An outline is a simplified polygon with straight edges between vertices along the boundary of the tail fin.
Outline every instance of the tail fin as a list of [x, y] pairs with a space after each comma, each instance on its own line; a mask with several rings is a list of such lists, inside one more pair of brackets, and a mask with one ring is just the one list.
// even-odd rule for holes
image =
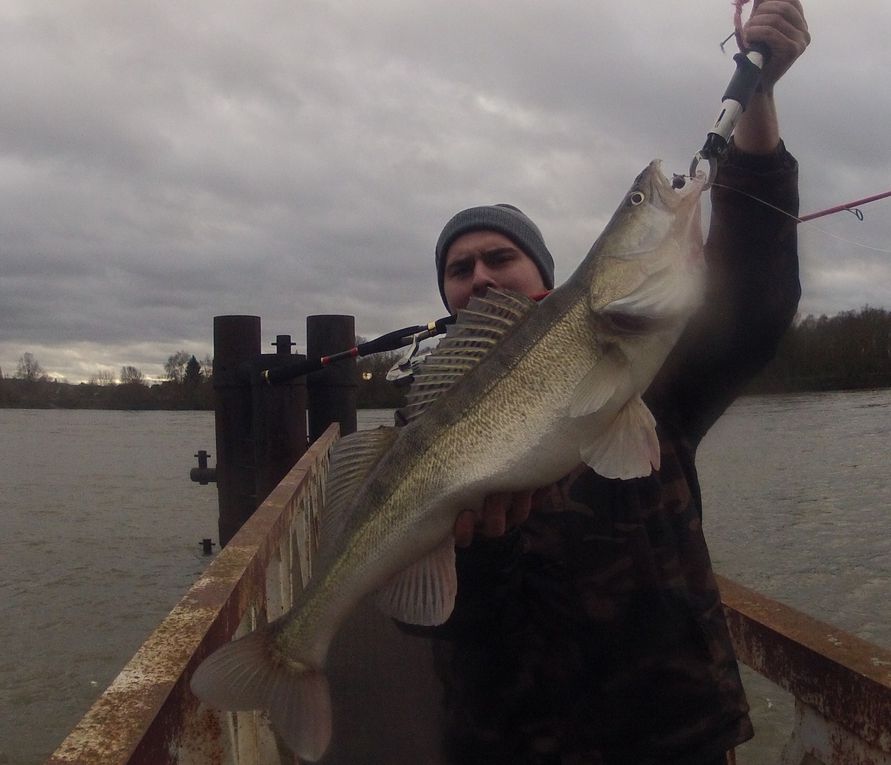
[[314, 667], [285, 659], [270, 650], [268, 630], [258, 630], [217, 650], [198, 667], [191, 679], [191, 691], [210, 707], [231, 711], [260, 709], [268, 712], [275, 729], [297, 756], [310, 761], [320, 760], [328, 745], [331, 734], [331, 703], [327, 678], [322, 671]]

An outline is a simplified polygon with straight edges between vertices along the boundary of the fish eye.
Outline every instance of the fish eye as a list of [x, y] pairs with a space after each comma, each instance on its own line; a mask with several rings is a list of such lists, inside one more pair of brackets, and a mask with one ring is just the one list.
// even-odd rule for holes
[[639, 191], [635, 191], [629, 194], [628, 201], [633, 206], [638, 206], [645, 201], [645, 195]]

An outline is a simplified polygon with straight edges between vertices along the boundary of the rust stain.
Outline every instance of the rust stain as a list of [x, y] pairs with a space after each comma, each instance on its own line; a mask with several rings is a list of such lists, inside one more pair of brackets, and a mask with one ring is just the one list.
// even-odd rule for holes
[[[304, 455], [251, 518], [220, 553], [65, 740], [47, 764], [131, 765], [172, 763], [214, 765], [231, 761], [228, 718], [200, 706], [187, 687], [192, 671], [205, 656], [233, 635], [252, 608], [265, 619], [267, 574], [282, 549], [290, 550], [290, 580], [296, 588], [309, 572], [318, 539], [319, 505], [323, 496], [328, 452], [337, 435], [333, 428]], [[793, 694], [825, 720], [833, 764], [843, 765], [889, 765], [891, 748], [891, 653], [719, 577], [729, 627], [740, 659]]]
[[[719, 576], [719, 583], [732, 638], [740, 660], [791, 693], [802, 702], [816, 710], [823, 718], [835, 722], [848, 732], [882, 752], [891, 752], [891, 652], [788, 607]], [[854, 761], [841, 759], [836, 762]]]
[[334, 427], [311, 447], [253, 516], [237, 534], [149, 638], [46, 763], [63, 764], [161, 763], [183, 761], [206, 763], [223, 761], [222, 733], [216, 713], [200, 708], [188, 689], [188, 679], [200, 660], [224, 641], [230, 639], [252, 603], [264, 603], [267, 567], [276, 555], [281, 538], [292, 533], [296, 509], [312, 507], [313, 503], [296, 502], [294, 497], [312, 493], [318, 496], [320, 464], [338, 435]]

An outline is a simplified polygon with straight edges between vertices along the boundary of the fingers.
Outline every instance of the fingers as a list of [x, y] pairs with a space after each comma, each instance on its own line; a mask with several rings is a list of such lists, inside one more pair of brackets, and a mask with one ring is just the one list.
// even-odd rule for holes
[[765, 0], [751, 15], [743, 30], [746, 43], [759, 41], [768, 43], [772, 41], [783, 49], [791, 48], [798, 51], [799, 55], [810, 42], [808, 26], [797, 0]]
[[456, 547], [468, 547], [476, 534], [489, 538], [503, 535], [507, 528], [507, 511], [509, 494], [497, 494], [486, 497], [483, 508], [478, 514], [471, 511], [462, 511], [456, 520], [453, 530]]
[[810, 43], [810, 35], [801, 4], [798, 0], [763, 0], [755, 3], [750, 17], [743, 30], [743, 36], [746, 46], [759, 41], [770, 48], [771, 54], [762, 74], [762, 83], [769, 87], [775, 83], [804, 51]]
[[455, 545], [462, 548], [467, 547], [472, 543], [474, 535], [474, 529], [476, 522], [476, 515], [471, 511], [464, 511], [459, 514], [453, 529], [455, 540]]
[[527, 520], [532, 509], [533, 491], [526, 491], [524, 492], [518, 492], [511, 495], [507, 512], [506, 523], [508, 529], [521, 524]]
[[476, 534], [489, 538], [503, 536], [508, 529], [516, 526], [527, 520], [533, 506], [533, 491], [526, 491], [514, 493], [500, 493], [486, 496], [482, 510], [478, 513], [467, 511], [461, 512], [456, 520], [453, 531], [456, 547], [468, 547]]
[[509, 507], [511, 494], [495, 494], [485, 497], [481, 518], [477, 528], [483, 536], [490, 537], [500, 536], [504, 534], [507, 528], [507, 512]]

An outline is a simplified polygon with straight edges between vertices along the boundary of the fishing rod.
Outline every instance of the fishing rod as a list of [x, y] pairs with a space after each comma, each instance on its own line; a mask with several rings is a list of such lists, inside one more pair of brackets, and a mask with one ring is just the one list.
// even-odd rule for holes
[[[677, 188], [684, 186], [687, 177], [696, 178], [699, 163], [708, 163], [706, 187], [712, 185], [717, 172], [718, 162], [726, 155], [733, 130], [759, 85], [763, 68], [770, 57], [770, 50], [765, 44], [756, 42], [734, 55], [736, 68], [724, 93], [716, 120], [708, 132], [702, 148], [694, 154], [688, 175], [675, 174], [672, 184]], [[261, 378], [268, 384], [279, 383], [320, 370], [336, 362], [409, 346], [411, 347], [387, 374], [388, 381], [396, 381], [409, 377], [420, 359], [416, 357], [420, 342], [443, 333], [448, 325], [456, 321], [456, 316], [448, 316], [426, 324], [404, 327], [343, 351], [316, 359], [307, 359], [283, 366], [261, 370]], [[891, 196], [889, 191], [795, 219], [800, 223], [844, 210], [856, 213], [854, 207]], [[749, 0], [735, 0], [734, 31], [738, 44], [742, 44], [741, 9]]]
[[412, 353], [406, 355], [405, 360], [409, 365], [419, 343], [426, 339], [443, 333], [448, 325], [455, 322], [456, 316], [448, 316], [443, 318], [423, 324], [410, 326], [389, 332], [375, 339], [361, 343], [343, 351], [313, 359], [305, 359], [289, 364], [261, 370], [259, 375], [268, 384], [280, 383], [324, 369], [334, 363], [351, 358], [363, 357], [372, 354], [392, 350], [411, 345]]
[[[413, 374], [418, 363], [423, 360], [424, 355], [417, 356], [422, 341], [443, 334], [448, 326], [457, 322], [457, 315], [450, 315], [424, 324], [410, 326], [389, 332], [373, 340], [358, 344], [346, 350], [314, 359], [305, 359], [289, 364], [260, 370], [260, 378], [268, 384], [276, 384], [323, 369], [340, 361], [411, 346], [388, 372], [385, 378], [391, 382], [397, 382], [409, 377]], [[550, 294], [550, 290], [529, 296], [538, 303]]]
[[[448, 326], [456, 321], [456, 316], [450, 315], [425, 324], [413, 325], [389, 332], [373, 340], [358, 344], [347, 350], [313, 359], [305, 359], [286, 365], [260, 370], [261, 379], [268, 384], [280, 383], [321, 370], [337, 362], [351, 358], [363, 357], [377, 353], [396, 350], [408, 346], [412, 346], [387, 373], [387, 381], [396, 382], [412, 375], [416, 365], [423, 357], [417, 356], [421, 341], [443, 334]], [[798, 223], [802, 223], [839, 212], [846, 211], [853, 213], [859, 220], [863, 220], [863, 214], [857, 208], [868, 203], [891, 197], [891, 190], [794, 218]], [[721, 137], [718, 133], [714, 139], [710, 132], [705, 145], [721, 152]], [[547, 292], [533, 297], [537, 301], [545, 297]], [[772, 207], [766, 202], [753, 197], [757, 201]], [[774, 208], [793, 218], [790, 213]], [[752, 196], [740, 191], [747, 196]]]
[[801, 216], [797, 219], [800, 223], [815, 219], [839, 212], [844, 211], [852, 212], [859, 220], [863, 221], [863, 214], [857, 208], [862, 205], [885, 198], [891, 197], [891, 190], [885, 192], [867, 197], [844, 204], [839, 205], [820, 211]]

